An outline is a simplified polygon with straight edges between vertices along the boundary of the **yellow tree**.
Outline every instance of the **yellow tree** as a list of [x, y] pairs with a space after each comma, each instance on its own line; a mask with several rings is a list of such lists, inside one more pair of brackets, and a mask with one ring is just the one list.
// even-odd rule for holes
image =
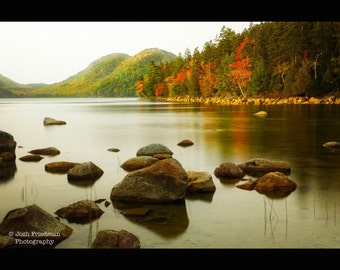
[[136, 95], [139, 96], [145, 96], [144, 92], [145, 88], [144, 80], [138, 80], [135, 85], [137, 90], [136, 91]]
[[217, 61], [211, 61], [213, 62], [206, 63], [202, 68], [202, 73], [199, 80], [200, 90], [203, 96], [206, 97], [213, 96], [213, 95], [217, 90], [216, 91], [216, 86], [218, 83], [218, 77], [215, 71], [216, 65], [217, 65]]

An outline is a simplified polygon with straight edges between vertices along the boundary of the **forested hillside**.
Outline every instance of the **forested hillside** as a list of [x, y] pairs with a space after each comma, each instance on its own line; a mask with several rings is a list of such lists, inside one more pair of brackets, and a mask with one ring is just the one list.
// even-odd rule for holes
[[0, 97], [27, 96], [43, 96], [60, 97], [64, 96], [87, 97], [128, 97], [132, 96], [151, 97], [167, 97], [182, 96], [205, 97], [226, 97], [235, 96], [242, 97], [263, 96], [267, 97], [302, 96], [321, 96], [330, 93], [340, 93], [340, 22], [323, 22], [266, 22], [251, 25], [241, 33], [236, 33], [231, 29], [223, 27], [214, 40], [207, 41], [200, 52], [197, 48], [192, 52], [187, 49], [184, 55], [177, 55], [158, 49], [147, 49], [134, 56], [118, 53], [114, 53], [103, 57], [93, 62], [85, 69], [61, 82], [48, 85], [24, 85], [18, 84], [0, 75]]
[[23, 92], [31, 90], [31, 88], [27, 85], [25, 85], [19, 84], [5, 77], [0, 74], [0, 98], [12, 97], [16, 97], [17, 96], [15, 93], [16, 91]]
[[230, 29], [222, 28], [220, 33], [214, 41], [208, 41], [201, 52], [196, 49], [193, 53], [188, 50], [184, 56], [178, 56], [176, 60], [168, 64], [150, 66], [148, 74], [141, 80], [137, 82], [139, 95], [150, 97], [169, 97], [186, 95], [195, 97], [230, 96], [248, 97], [253, 96], [320, 96], [331, 92], [339, 94], [340, 86], [340, 22], [267, 22], [259, 24], [252, 25], [241, 34], [237, 34]]
[[[9, 97], [15, 95], [23, 97], [64, 97], [68, 96], [77, 97], [123, 97], [136, 96], [136, 89], [135, 85], [137, 81], [144, 77], [148, 70], [148, 63], [153, 62], [156, 64], [165, 63], [176, 58], [175, 54], [158, 49], [153, 48], [151, 49], [146, 49], [132, 57], [126, 54], [118, 53], [114, 53], [103, 57], [94, 61], [85, 69], [63, 81], [54, 84], [46, 85], [26, 85], [25, 88], [20, 88], [18, 84], [13, 83], [10, 88], [5, 87], [0, 91]], [[11, 81], [4, 77], [2, 78]], [[0, 82], [2, 81], [0, 77]]]

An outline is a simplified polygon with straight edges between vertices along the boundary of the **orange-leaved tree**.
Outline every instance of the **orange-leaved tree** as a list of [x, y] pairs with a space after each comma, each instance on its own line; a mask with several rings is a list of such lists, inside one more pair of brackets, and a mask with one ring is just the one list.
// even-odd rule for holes
[[232, 83], [236, 84], [240, 91], [242, 95], [242, 96], [246, 96], [243, 89], [251, 79], [252, 72], [250, 69], [249, 57], [243, 57], [242, 55], [242, 51], [245, 45], [247, 44], [248, 40], [249, 39], [245, 38], [244, 39], [237, 48], [236, 53], [235, 61], [230, 64], [230, 67], [234, 69], [231, 71], [232, 75], [231, 79]]
[[175, 82], [176, 80], [177, 88], [177, 92], [180, 96], [181, 95], [187, 94], [187, 88], [186, 84], [188, 77], [189, 70], [184, 68], [181, 68], [179, 72], [176, 75]]
[[156, 97], [167, 96], [169, 92], [167, 83], [165, 82], [159, 82], [161, 83], [157, 83], [154, 87], [155, 95]]

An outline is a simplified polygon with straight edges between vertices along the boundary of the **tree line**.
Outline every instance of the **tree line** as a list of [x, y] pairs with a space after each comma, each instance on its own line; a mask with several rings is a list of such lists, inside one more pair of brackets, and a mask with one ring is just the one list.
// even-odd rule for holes
[[235, 96], [247, 97], [266, 96], [276, 96], [280, 97], [289, 96], [319, 96], [339, 92], [340, 76], [340, 22], [263, 22], [259, 24], [252, 24], [241, 33], [236, 33], [231, 29], [223, 27], [215, 39], [205, 43], [201, 51], [196, 48], [192, 54], [188, 48], [183, 55], [179, 54], [174, 60], [164, 63], [156, 63], [152, 61], [148, 64], [148, 68], [143, 77], [136, 82], [136, 95], [143, 97], [169, 97], [189, 95], [195, 97], [207, 97], [218, 96], [222, 97]]

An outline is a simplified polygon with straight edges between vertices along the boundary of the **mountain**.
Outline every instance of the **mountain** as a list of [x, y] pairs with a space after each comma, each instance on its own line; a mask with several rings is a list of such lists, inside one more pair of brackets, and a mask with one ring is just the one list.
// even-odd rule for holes
[[153, 61], [156, 64], [170, 62], [176, 58], [175, 54], [156, 48], [152, 48], [144, 50], [133, 56], [121, 53], [114, 53], [100, 58], [94, 61], [85, 69], [61, 82], [50, 84], [34, 84], [24, 85], [18, 84], [5, 77], [0, 75], [0, 97], [18, 97], [22, 96], [33, 97], [124, 97], [135, 96], [136, 89], [135, 84], [138, 80], [142, 79], [147, 72], [149, 63]]
[[33, 89], [28, 85], [21, 84], [17, 83], [6, 77], [0, 74], [0, 98], [16, 97], [19, 96], [15, 93], [24, 93], [31, 90]]

